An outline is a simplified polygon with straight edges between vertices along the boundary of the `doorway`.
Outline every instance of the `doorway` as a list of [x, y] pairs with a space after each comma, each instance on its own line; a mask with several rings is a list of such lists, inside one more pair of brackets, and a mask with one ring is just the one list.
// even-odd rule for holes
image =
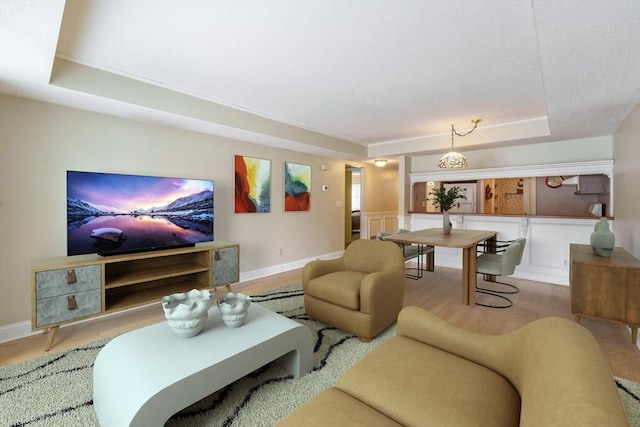
[[345, 169], [345, 248], [354, 240], [360, 239], [361, 233], [361, 221], [362, 187], [362, 169], [360, 168], [347, 165]]

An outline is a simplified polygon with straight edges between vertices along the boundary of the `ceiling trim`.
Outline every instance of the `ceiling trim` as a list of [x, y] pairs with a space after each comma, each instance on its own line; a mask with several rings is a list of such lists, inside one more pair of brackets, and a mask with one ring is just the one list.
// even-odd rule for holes
[[[470, 149], [485, 148], [487, 144], [505, 141], [512, 141], [546, 136], [550, 135], [549, 121], [547, 116], [540, 117], [506, 123], [484, 126], [480, 125], [473, 133], [464, 138], [456, 137], [454, 141], [454, 147]], [[448, 151], [451, 147], [451, 131], [441, 134], [370, 144], [368, 153], [370, 157], [376, 157], [401, 154], [410, 155], [421, 155]]]
[[[58, 57], [55, 57], [50, 80], [50, 85], [142, 107], [154, 113], [137, 118], [162, 125], [180, 126], [195, 131], [239, 139], [264, 145], [309, 152], [321, 155], [334, 156], [349, 159], [361, 159], [367, 157], [367, 150], [365, 146], [273, 120], [251, 113], [185, 94]], [[158, 112], [167, 114], [160, 119]]]
[[485, 179], [535, 177], [558, 175], [566, 176], [592, 174], [604, 174], [612, 178], [614, 160], [602, 160], [600, 161], [594, 161], [548, 164], [540, 165], [527, 165], [511, 167], [504, 167], [466, 170], [457, 170], [437, 171], [414, 173], [409, 174], [411, 184], [418, 182], [435, 181], [456, 181]]

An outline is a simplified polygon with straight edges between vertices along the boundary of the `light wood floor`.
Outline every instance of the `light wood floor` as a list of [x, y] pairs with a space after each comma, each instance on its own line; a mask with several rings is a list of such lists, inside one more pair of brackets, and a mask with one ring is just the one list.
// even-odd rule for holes
[[[573, 319], [570, 310], [569, 287], [509, 278], [504, 280], [519, 286], [519, 294], [512, 295], [513, 307], [506, 309], [492, 309], [479, 306], [472, 307], [461, 305], [461, 270], [436, 267], [436, 272], [426, 273], [421, 280], [406, 279], [405, 305], [416, 305], [432, 311], [465, 329], [490, 334], [503, 334], [514, 330], [537, 319], [547, 316], [557, 316]], [[48, 352], [43, 351], [47, 336], [40, 334], [0, 345], [0, 365], [12, 364], [121, 333], [164, 320], [164, 315], [158, 304], [62, 328], [58, 332], [53, 348]], [[631, 342], [629, 330], [623, 325], [585, 318], [581, 323], [594, 334], [614, 375], [640, 383], [640, 350]], [[300, 269], [258, 279], [233, 286], [233, 291], [251, 294], [294, 283], [300, 283]], [[485, 295], [477, 294], [477, 301], [482, 302]], [[227, 292], [223, 288], [219, 294]]]

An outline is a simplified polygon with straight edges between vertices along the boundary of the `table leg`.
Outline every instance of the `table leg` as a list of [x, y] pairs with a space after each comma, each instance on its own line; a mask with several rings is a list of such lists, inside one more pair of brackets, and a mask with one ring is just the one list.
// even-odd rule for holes
[[434, 255], [435, 251], [431, 251], [426, 255], [427, 259], [427, 271], [433, 272], [435, 263], [434, 262]]
[[[469, 288], [471, 283], [470, 276], [473, 271], [475, 276], [475, 256], [471, 256], [471, 248], [463, 248], [462, 251], [462, 303], [465, 305], [475, 305], [475, 295], [473, 295], [473, 300], [471, 300], [471, 296]], [[473, 266], [471, 265], [472, 261], [473, 257]], [[474, 288], [475, 291], [475, 285]]]
[[463, 304], [473, 306], [475, 305], [476, 270], [476, 253], [477, 247], [474, 245], [468, 248], [463, 248], [463, 284], [462, 288], [463, 300]]
[[631, 339], [633, 344], [635, 344], [637, 343], [638, 331], [638, 327], [634, 326], [629, 326], [631, 330]]

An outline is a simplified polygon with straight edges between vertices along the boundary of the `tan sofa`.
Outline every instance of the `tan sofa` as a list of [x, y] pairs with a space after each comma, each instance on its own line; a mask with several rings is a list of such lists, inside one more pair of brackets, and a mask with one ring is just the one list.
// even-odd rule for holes
[[279, 426], [480, 426], [484, 427], [513, 426], [550, 427], [556, 426], [612, 427], [629, 425], [613, 379], [596, 341], [586, 329], [567, 319], [552, 317], [539, 320], [511, 333], [500, 336], [484, 335], [463, 330], [427, 311], [416, 307], [407, 307], [401, 311], [398, 320], [397, 334], [356, 364], [333, 387], [318, 394], [280, 422]]
[[329, 260], [318, 260], [308, 263], [303, 270], [302, 277], [305, 311], [310, 318], [323, 322], [356, 335], [363, 341], [370, 340], [395, 322], [403, 305], [405, 285], [405, 264], [400, 248], [394, 243], [377, 240], [356, 240], [349, 245], [342, 257]]

